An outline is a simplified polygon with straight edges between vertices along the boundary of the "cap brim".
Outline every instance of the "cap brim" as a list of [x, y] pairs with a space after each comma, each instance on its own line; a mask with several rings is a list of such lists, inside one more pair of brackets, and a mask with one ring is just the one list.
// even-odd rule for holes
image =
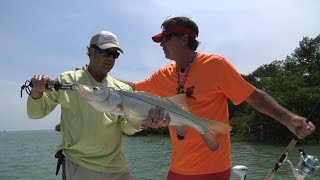
[[124, 53], [122, 49], [118, 46], [114, 44], [112, 44], [108, 43], [110, 44], [96, 45], [101, 49], [107, 49], [112, 48], [116, 48], [122, 53]]
[[162, 40], [164, 36], [164, 34], [162, 33], [160, 33], [152, 37], [152, 40], [157, 43], [160, 43]]

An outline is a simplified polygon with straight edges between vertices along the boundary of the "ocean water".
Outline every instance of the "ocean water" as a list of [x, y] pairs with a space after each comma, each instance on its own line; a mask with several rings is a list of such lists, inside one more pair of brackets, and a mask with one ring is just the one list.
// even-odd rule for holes
[[[57, 180], [61, 179], [61, 174], [55, 177], [56, 160], [54, 157], [54, 149], [61, 142], [61, 137], [60, 133], [50, 130], [44, 130], [42, 131], [23, 131], [0, 133], [0, 180]], [[124, 136], [124, 151], [129, 160], [129, 163], [134, 180], [165, 180], [167, 174], [169, 163], [171, 156], [171, 145], [169, 137], [158, 136], [134, 137]], [[246, 180], [255, 180], [264, 179], [284, 151], [285, 146], [275, 145], [266, 145], [253, 143], [237, 142], [232, 142], [232, 155], [233, 165], [246, 165], [249, 169], [249, 173]], [[275, 179], [281, 179], [285, 180], [293, 178], [291, 169], [288, 163], [284, 163], [280, 168]], [[307, 154], [315, 155], [320, 157], [320, 145], [314, 145], [310, 146], [301, 146]], [[299, 159], [298, 145], [291, 154], [289, 158], [296, 167]], [[320, 180], [320, 171], [315, 176], [307, 179]], [[234, 174], [232, 174], [232, 180], [241, 179]]]

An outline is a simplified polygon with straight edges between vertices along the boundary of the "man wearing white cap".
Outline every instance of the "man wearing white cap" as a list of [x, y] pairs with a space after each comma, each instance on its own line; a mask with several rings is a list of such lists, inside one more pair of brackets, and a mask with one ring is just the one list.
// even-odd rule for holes
[[[35, 75], [32, 79], [33, 87], [27, 102], [27, 111], [29, 118], [34, 119], [43, 118], [55, 109], [59, 103], [61, 107], [61, 117], [60, 128], [62, 136], [62, 143], [58, 146], [56, 155], [63, 164], [63, 171], [62, 175], [63, 179], [90, 180], [101, 179], [114, 180], [132, 180], [127, 161], [122, 150], [122, 132], [130, 135], [138, 132], [141, 128], [141, 124], [133, 124], [123, 117], [107, 113], [97, 111], [75, 92], [71, 91], [54, 91], [51, 89], [46, 89], [45, 82], [54, 82], [57, 80], [62, 83], [73, 83], [104, 87], [113, 87], [117, 89], [131, 89], [131, 87], [111, 77], [108, 73], [113, 67], [116, 60], [123, 51], [120, 47], [117, 37], [113, 33], [106, 31], [101, 31], [92, 37], [87, 51], [90, 61], [88, 67], [81, 70], [64, 72], [55, 80], [46, 75]], [[59, 170], [57, 167], [56, 175]], [[58, 163], [58, 167], [62, 164]]]

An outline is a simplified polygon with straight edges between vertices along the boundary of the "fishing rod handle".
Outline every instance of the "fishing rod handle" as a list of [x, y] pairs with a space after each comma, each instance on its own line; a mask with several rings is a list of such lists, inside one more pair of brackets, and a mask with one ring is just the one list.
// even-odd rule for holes
[[[53, 82], [55, 83], [49, 82], [47, 81], [45, 85], [46, 89], [55, 89], [56, 91], [61, 90], [74, 90], [79, 88], [79, 86], [78, 84], [64, 83], [60, 83], [59, 81]], [[31, 88], [33, 88], [33, 84], [31, 80], [27, 80], [24, 85], [21, 86], [21, 88], [20, 95], [22, 99], [22, 95], [24, 89], [25, 90], [27, 94], [31, 95]]]
[[[66, 83], [61, 83], [58, 81], [54, 82], [56, 83], [49, 82], [47, 81], [45, 85], [46, 89], [55, 89], [56, 91], [61, 90], [73, 90], [75, 85], [76, 84]], [[30, 87], [33, 87], [32, 80], [30, 83]]]
[[265, 180], [272, 180], [275, 176], [275, 172], [273, 171], [271, 172], [270, 172]]

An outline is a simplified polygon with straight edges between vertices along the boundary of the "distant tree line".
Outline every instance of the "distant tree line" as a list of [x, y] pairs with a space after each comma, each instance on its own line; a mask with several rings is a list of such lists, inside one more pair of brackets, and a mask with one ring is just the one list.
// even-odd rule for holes
[[[243, 75], [244, 78], [258, 88], [263, 90], [269, 94], [279, 102], [283, 106], [289, 110], [299, 115], [306, 117], [311, 121], [320, 129], [320, 123], [319, 119], [320, 115], [320, 45], [320, 34], [316, 38], [312, 39], [313, 38], [304, 37], [292, 54], [287, 56], [284, 60], [276, 60], [269, 64], [263, 65], [248, 75]], [[231, 121], [235, 138], [240, 140], [253, 141], [287, 142], [294, 136], [286, 127], [269, 117], [256, 111], [246, 103], [236, 106], [229, 102], [230, 107]], [[303, 140], [304, 143], [319, 143], [320, 141], [319, 129], [317, 132]]]
[[[263, 90], [272, 96], [280, 104], [296, 114], [306, 117], [316, 125], [320, 130], [320, 122], [319, 120], [320, 114], [320, 34], [315, 39], [304, 37], [292, 54], [287, 56], [284, 60], [276, 60], [269, 64], [263, 65], [248, 75], [242, 75], [246, 80], [258, 88]], [[237, 140], [250, 141], [279, 142], [289, 142], [293, 135], [287, 128], [271, 118], [263, 114], [258, 112], [246, 103], [236, 106], [229, 102], [229, 107], [233, 138]], [[151, 129], [145, 129], [136, 135], [164, 134], [168, 134], [168, 128], [162, 128], [157, 130]], [[319, 129], [317, 132], [303, 140], [302, 143], [320, 143]]]

